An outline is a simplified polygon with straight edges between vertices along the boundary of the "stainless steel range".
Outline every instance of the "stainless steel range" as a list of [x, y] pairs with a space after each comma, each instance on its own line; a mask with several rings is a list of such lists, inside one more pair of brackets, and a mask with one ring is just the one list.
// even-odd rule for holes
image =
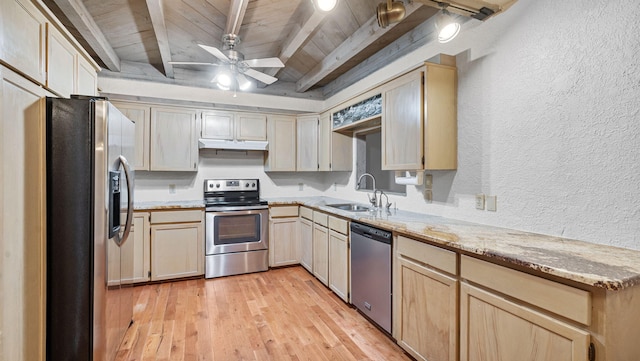
[[211, 179], [204, 182], [204, 196], [206, 208], [205, 219], [205, 246], [205, 278], [212, 278], [268, 270], [268, 203], [259, 198], [259, 179]]

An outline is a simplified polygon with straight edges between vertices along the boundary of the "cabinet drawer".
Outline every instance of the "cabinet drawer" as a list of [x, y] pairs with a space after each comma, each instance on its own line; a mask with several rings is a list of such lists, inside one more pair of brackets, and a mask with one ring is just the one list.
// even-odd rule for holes
[[315, 211], [313, 213], [313, 219], [314, 223], [321, 225], [325, 227], [328, 227], [328, 215], [324, 213]]
[[397, 241], [397, 252], [407, 258], [413, 259], [420, 262], [444, 271], [454, 275], [457, 274], [457, 258], [455, 252], [450, 251], [402, 236], [398, 236]]
[[461, 263], [461, 277], [502, 293], [585, 325], [590, 325], [591, 317], [591, 296], [589, 292], [575, 288], [525, 273], [466, 256], [462, 256]]
[[150, 224], [167, 223], [180, 223], [197, 222], [201, 222], [203, 217], [203, 212], [200, 210], [187, 210], [183, 211], [160, 211], [152, 212], [150, 218]]
[[345, 235], [348, 235], [349, 223], [348, 221], [343, 219], [331, 216], [329, 216], [328, 219], [329, 228]]
[[278, 207], [271, 207], [269, 210], [269, 214], [271, 218], [292, 217], [297, 217], [298, 215], [298, 206], [280, 206]]
[[313, 210], [309, 208], [304, 207], [300, 207], [300, 216], [304, 218], [309, 220], [313, 220]]

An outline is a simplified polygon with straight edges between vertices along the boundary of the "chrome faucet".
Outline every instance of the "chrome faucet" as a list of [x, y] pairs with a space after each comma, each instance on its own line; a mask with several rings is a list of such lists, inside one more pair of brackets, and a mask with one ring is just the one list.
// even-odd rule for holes
[[369, 173], [363, 173], [358, 179], [358, 180], [356, 184], [356, 190], [359, 190], [361, 181], [365, 176], [369, 176], [372, 180], [373, 182], [373, 196], [368, 196], [369, 201], [373, 206], [377, 208], [378, 207], [376, 194], [378, 191], [376, 187], [376, 183], [374, 176]]

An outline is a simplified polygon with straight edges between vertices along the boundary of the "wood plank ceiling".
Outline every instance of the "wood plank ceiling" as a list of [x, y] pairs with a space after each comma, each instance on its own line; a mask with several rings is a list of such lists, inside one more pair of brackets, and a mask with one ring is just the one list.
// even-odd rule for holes
[[[214, 75], [216, 67], [173, 65], [168, 61], [215, 62], [215, 58], [197, 45], [202, 44], [222, 48], [228, 14], [234, 13], [233, 6], [240, 0], [43, 0], [88, 50], [94, 59], [105, 69], [100, 76], [142, 79], [188, 85], [213, 87], [209, 81]], [[270, 86], [261, 85], [254, 92], [277, 93], [306, 97], [326, 97], [337, 90], [323, 92], [323, 88], [433, 16], [438, 10], [415, 2], [406, 4], [407, 16], [399, 23], [383, 29], [377, 25], [375, 9], [380, 0], [339, 0], [336, 8], [327, 14], [316, 10], [311, 0], [245, 0], [246, 9], [238, 32], [241, 42], [235, 49], [243, 53], [246, 59], [272, 57], [279, 57], [285, 64], [284, 68], [257, 69], [280, 79]], [[360, 80], [354, 77], [349, 82]]]

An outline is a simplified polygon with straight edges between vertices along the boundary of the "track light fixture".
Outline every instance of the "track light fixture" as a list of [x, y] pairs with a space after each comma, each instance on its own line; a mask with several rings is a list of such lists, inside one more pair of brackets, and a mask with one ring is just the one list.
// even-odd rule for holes
[[458, 34], [460, 30], [461, 26], [446, 9], [446, 4], [442, 9], [437, 16], [435, 24], [438, 40], [441, 43], [446, 43], [454, 39]]
[[386, 0], [388, 1], [385, 3], [380, 3], [377, 7], [377, 20], [380, 27], [384, 28], [391, 24], [398, 22], [404, 18], [406, 11], [404, 5], [401, 1]]

